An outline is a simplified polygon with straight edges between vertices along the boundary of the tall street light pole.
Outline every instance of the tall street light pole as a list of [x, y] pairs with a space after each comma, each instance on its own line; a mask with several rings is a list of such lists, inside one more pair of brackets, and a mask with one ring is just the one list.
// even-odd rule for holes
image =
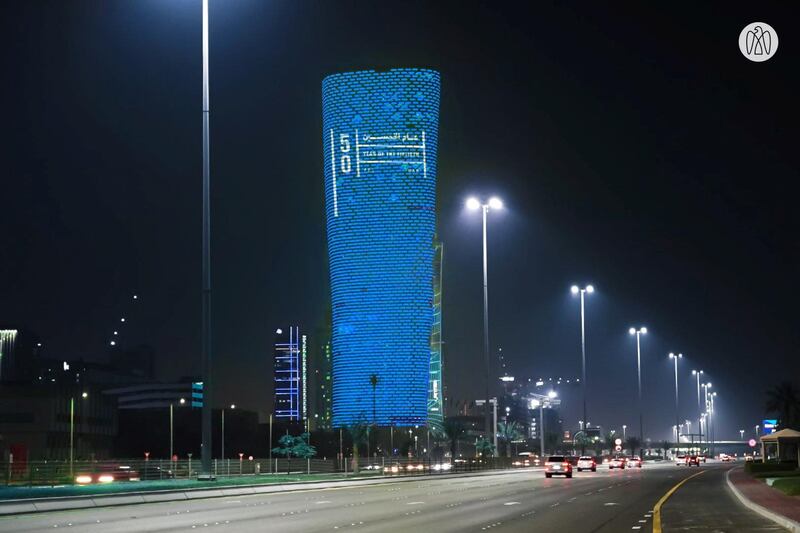
[[[225, 456], [224, 450], [225, 442], [225, 408], [223, 408], [221, 412], [221, 457], [224, 462]], [[231, 404], [229, 409], [234, 409], [236, 408], [235, 404]]]
[[[502, 201], [498, 198], [492, 196], [487, 203], [483, 203], [475, 198], [469, 198], [466, 203], [467, 208], [471, 210], [482, 209], [482, 215], [483, 262], [483, 286], [484, 350], [485, 370], [486, 374], [485, 391], [485, 399], [486, 403], [485, 416], [485, 430], [487, 437], [491, 432], [489, 410], [489, 401], [490, 397], [489, 386], [491, 380], [490, 373], [489, 336], [488, 305], [488, 266], [487, 243], [487, 224], [488, 214], [490, 209], [502, 209], [503, 205]], [[497, 456], [496, 448], [493, 455]]]
[[631, 327], [628, 334], [635, 335], [636, 339], [637, 355], [637, 368], [638, 390], [639, 415], [640, 437], [640, 447], [644, 447], [643, 426], [643, 417], [642, 394], [641, 365], [641, 355], [640, 336], [648, 333], [646, 327], [635, 328]]
[[212, 394], [211, 313], [210, 234], [210, 169], [209, 106], [208, 19], [208, 0], [202, 0], [202, 79], [203, 167], [202, 186], [203, 190], [202, 221], [202, 315], [201, 340], [203, 395], [202, 418], [201, 477], [205, 479], [212, 478]]
[[701, 399], [700, 390], [701, 388], [700, 383], [700, 379], [704, 372], [703, 370], [692, 370], [692, 375], [696, 377], [697, 389], [697, 396], [698, 418], [702, 414], [703, 410], [701, 404]]
[[[594, 288], [591, 284], [581, 288], [574, 284], [571, 288], [572, 295], [580, 295], [581, 336], [582, 371], [582, 373], [583, 411], [583, 420], [588, 421], [587, 412], [586, 355], [585, 344], [585, 293], [594, 293]], [[585, 452], [584, 438], [581, 447], [581, 454]], [[586, 428], [588, 428], [588, 422]]]
[[[684, 356], [681, 353], [677, 354], [669, 353], [669, 358], [674, 361], [675, 388], [675, 389], [676, 427], [680, 427], [681, 425], [679, 422], [679, 403], [678, 380], [678, 360]], [[677, 440], [679, 442], [680, 433], [678, 433]]]
[[[170, 425], [169, 442], [169, 457], [171, 462], [174, 454], [173, 447], [174, 437], [173, 422], [174, 424], [173, 407], [174, 403], [170, 402], [169, 407], [169, 421]], [[186, 401], [184, 398], [180, 398], [179, 403], [182, 405], [184, 405]]]
[[[69, 455], [70, 475], [70, 479], [74, 481], [74, 427], [75, 396], [71, 396], [69, 406], [70, 427], [69, 442]], [[84, 392], [81, 395], [82, 400], [88, 398], [88, 393]]]

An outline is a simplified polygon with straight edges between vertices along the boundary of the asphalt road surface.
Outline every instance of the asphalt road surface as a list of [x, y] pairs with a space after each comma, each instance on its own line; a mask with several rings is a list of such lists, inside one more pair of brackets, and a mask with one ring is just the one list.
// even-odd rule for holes
[[[307, 490], [288, 493], [242, 496], [24, 515], [0, 519], [0, 531], [51, 531], [55, 529], [91, 533], [185, 531], [248, 532], [252, 531], [365, 533], [370, 532], [433, 532], [531, 531], [596, 532], [652, 531], [652, 510], [657, 501], [682, 479], [699, 470], [676, 466], [670, 463], [634, 469], [576, 473], [572, 479], [560, 478], [545, 479], [540, 468], [470, 477], [448, 478], [424, 477], [402, 482], [348, 488]], [[723, 474], [727, 466], [709, 465], [702, 468], [708, 471], [684, 484], [662, 508], [663, 531], [782, 531], [778, 527], [747, 510], [728, 493]]]

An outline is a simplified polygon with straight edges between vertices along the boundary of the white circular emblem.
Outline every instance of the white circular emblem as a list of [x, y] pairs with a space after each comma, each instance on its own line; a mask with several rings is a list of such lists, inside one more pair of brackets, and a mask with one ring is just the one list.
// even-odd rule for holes
[[769, 24], [761, 22], [753, 22], [744, 27], [739, 36], [739, 47], [742, 54], [748, 59], [755, 62], [764, 62], [774, 56], [778, 48], [778, 36], [775, 30]]

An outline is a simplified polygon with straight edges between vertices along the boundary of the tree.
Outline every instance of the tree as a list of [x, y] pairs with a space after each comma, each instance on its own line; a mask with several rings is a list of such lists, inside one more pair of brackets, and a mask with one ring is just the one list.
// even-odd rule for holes
[[446, 418], [441, 429], [446, 439], [450, 441], [451, 460], [455, 460], [456, 456], [457, 442], [460, 437], [464, 434], [466, 429], [461, 421], [451, 418]]
[[628, 436], [625, 443], [628, 450], [631, 455], [635, 455], [635, 450], [641, 446], [641, 442], [639, 438], [635, 436]]
[[550, 454], [558, 449], [561, 442], [561, 435], [556, 432], [545, 432], [545, 449], [550, 451]]
[[582, 451], [587, 447], [592, 445], [592, 440], [583, 432], [578, 432], [574, 438], [574, 444], [580, 447]]
[[291, 471], [290, 466], [292, 457], [305, 458], [310, 458], [316, 455], [316, 448], [308, 443], [309, 433], [304, 433], [299, 436], [293, 436], [287, 433], [279, 439], [279, 447], [273, 448], [272, 451], [274, 454], [287, 457], [287, 475]]
[[494, 455], [495, 448], [492, 442], [488, 439], [483, 438], [479, 438], [475, 444], [476, 449], [476, 453], [483, 457], [490, 456]]
[[768, 413], [777, 413], [779, 419], [779, 423], [783, 428], [793, 427], [800, 423], [800, 393], [791, 382], [785, 381], [767, 391], [767, 401], [765, 406]]
[[614, 430], [610, 430], [605, 436], [605, 445], [609, 452], [613, 453], [615, 449], [616, 432]]
[[369, 425], [359, 421], [347, 427], [347, 430], [351, 437], [353, 450], [353, 455], [351, 464], [353, 473], [355, 474], [359, 473], [359, 446], [364, 445], [367, 443], [369, 435]]
[[522, 439], [522, 434], [519, 429], [517, 422], [513, 421], [510, 422], [506, 421], [498, 423], [498, 429], [499, 437], [504, 441], [506, 449], [506, 456], [510, 458], [511, 456], [511, 445], [512, 441]]
[[664, 456], [665, 459], [668, 451], [671, 447], [671, 443], [669, 441], [665, 440], [661, 444]]

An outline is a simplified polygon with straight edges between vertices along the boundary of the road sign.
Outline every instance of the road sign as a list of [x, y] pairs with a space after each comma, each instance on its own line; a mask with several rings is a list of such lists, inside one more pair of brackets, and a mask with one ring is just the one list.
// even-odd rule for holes
[[620, 446], [622, 444], [622, 440], [620, 438], [616, 438], [618, 439], [614, 439], [616, 440], [614, 441], [617, 446]]
[[750, 447], [755, 447], [757, 443], [756, 440], [751, 438], [748, 443]]
[[[616, 451], [621, 451], [622, 449], [621, 445], [616, 445], [615, 448]], [[617, 440], [619, 440], [618, 438]]]

